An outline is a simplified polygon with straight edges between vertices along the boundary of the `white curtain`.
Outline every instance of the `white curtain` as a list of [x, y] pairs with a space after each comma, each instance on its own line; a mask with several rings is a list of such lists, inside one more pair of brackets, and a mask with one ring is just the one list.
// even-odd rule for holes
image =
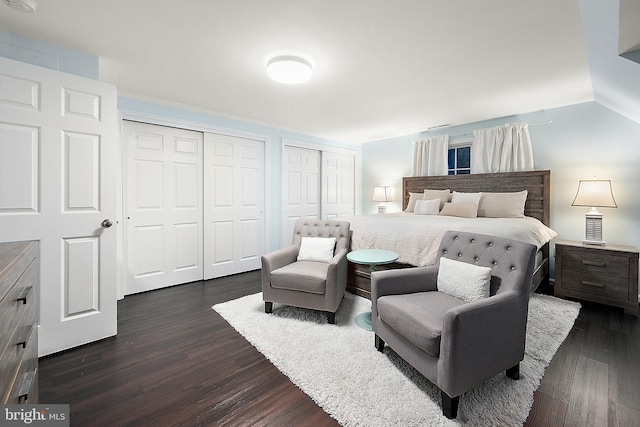
[[426, 139], [414, 141], [413, 176], [424, 176], [447, 175], [448, 171], [448, 149], [449, 135], [441, 135]]
[[527, 123], [513, 123], [486, 129], [482, 129], [473, 131], [474, 137], [471, 150], [471, 173], [487, 173], [529, 171], [534, 169], [533, 152]]

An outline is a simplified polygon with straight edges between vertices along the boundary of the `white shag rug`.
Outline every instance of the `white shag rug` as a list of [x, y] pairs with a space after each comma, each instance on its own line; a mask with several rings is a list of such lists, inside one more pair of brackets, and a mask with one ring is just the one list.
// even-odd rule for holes
[[273, 314], [265, 314], [261, 292], [235, 300], [215, 305], [214, 309], [294, 383], [343, 426], [519, 426], [524, 424], [533, 403], [533, 396], [551, 359], [570, 331], [580, 310], [580, 304], [544, 295], [534, 294], [530, 301], [525, 359], [520, 363], [520, 379], [516, 381], [500, 374], [461, 396], [457, 420], [449, 420], [442, 415], [439, 390], [386, 346], [383, 354], [375, 350], [373, 333], [356, 326], [354, 319], [357, 314], [370, 310], [370, 300], [347, 293], [336, 315], [336, 325], [327, 324], [326, 313], [274, 304]]

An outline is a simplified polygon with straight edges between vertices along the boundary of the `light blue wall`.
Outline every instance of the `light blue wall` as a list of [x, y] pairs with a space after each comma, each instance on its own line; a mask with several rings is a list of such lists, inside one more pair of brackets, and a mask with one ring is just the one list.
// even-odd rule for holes
[[[266, 162], [265, 193], [266, 209], [265, 216], [267, 232], [266, 240], [267, 244], [266, 251], [280, 248], [282, 212], [282, 140], [286, 139], [313, 145], [334, 147], [356, 151], [356, 188], [360, 187], [360, 159], [361, 147], [284, 130], [214, 115], [121, 97], [118, 97], [118, 109], [125, 114], [148, 116], [177, 124], [188, 123], [196, 127], [201, 126], [208, 129], [212, 128], [240, 134], [258, 136], [267, 140], [265, 150]], [[0, 30], [0, 55], [13, 59], [93, 79], [99, 79], [99, 60], [97, 56], [79, 52], [45, 42], [32, 39]], [[356, 209], [360, 209], [359, 204]]]
[[601, 208], [604, 218], [604, 240], [609, 243], [640, 246], [640, 199], [637, 195], [640, 178], [640, 124], [628, 119], [596, 102], [589, 102], [576, 105], [449, 128], [438, 132], [418, 134], [368, 143], [363, 146], [362, 163], [363, 213], [373, 213], [377, 207], [369, 199], [368, 189], [379, 183], [387, 183], [394, 186], [395, 200], [388, 210], [400, 211], [401, 178], [412, 174], [412, 146], [410, 142], [418, 138], [445, 133], [452, 135], [464, 134], [476, 129], [485, 128], [511, 122], [526, 122], [531, 123], [551, 120], [553, 123], [534, 125], [530, 127], [536, 169], [551, 169], [551, 227], [558, 232], [559, 238], [577, 240], [584, 239], [584, 218], [587, 208], [571, 206], [580, 179], [589, 179], [595, 176], [602, 179], [612, 179], [613, 193], [619, 208]]
[[56, 45], [22, 36], [2, 30], [0, 30], [0, 56], [76, 75], [93, 79], [98, 79], [99, 75], [99, 60], [97, 56], [69, 49]]

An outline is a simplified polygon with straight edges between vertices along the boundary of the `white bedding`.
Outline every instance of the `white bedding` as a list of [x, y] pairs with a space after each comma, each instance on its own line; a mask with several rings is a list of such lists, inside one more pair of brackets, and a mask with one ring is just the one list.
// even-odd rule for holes
[[419, 266], [435, 265], [437, 250], [443, 235], [448, 230], [465, 231], [510, 238], [535, 244], [539, 250], [545, 243], [557, 236], [556, 232], [542, 224], [539, 220], [530, 217], [520, 218], [463, 218], [447, 216], [429, 215], [416, 215], [412, 213], [399, 212], [399, 213], [364, 215], [339, 218], [350, 222], [352, 234], [351, 245], [352, 250], [371, 248], [391, 250], [399, 254], [398, 262]]

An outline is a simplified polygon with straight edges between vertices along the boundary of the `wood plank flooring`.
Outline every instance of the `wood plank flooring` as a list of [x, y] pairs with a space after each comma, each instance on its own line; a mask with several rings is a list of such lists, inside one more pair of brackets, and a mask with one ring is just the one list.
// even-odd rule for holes
[[[295, 386], [217, 314], [210, 307], [215, 304], [260, 291], [260, 273], [256, 271], [209, 281], [197, 282], [130, 296], [118, 303], [118, 336], [40, 359], [40, 402], [71, 404], [71, 426], [245, 426], [249, 425], [288, 426], [337, 426], [336, 422]], [[640, 426], [640, 321], [608, 307], [585, 303], [580, 316], [569, 336], [554, 358], [535, 396], [527, 426], [568, 426], [579, 425]]]

